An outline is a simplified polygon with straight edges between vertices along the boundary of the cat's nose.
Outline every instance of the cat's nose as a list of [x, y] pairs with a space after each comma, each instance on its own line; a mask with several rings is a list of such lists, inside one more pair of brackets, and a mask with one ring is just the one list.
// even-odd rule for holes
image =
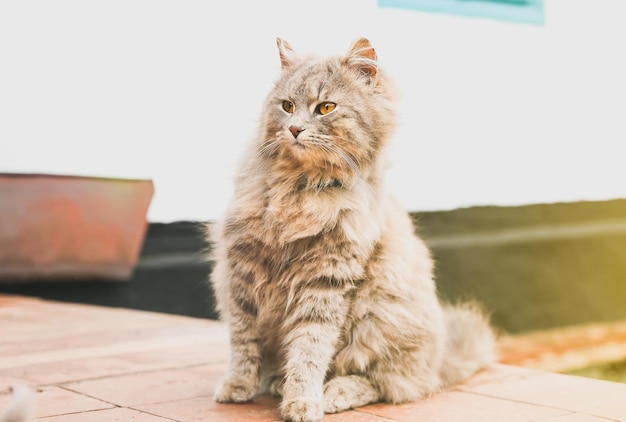
[[294, 138], [297, 138], [299, 134], [305, 130], [303, 127], [295, 126], [289, 126], [289, 129], [292, 134]]

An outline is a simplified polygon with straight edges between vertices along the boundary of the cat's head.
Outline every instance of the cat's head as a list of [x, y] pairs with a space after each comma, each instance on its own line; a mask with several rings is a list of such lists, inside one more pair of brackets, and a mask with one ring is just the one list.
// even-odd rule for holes
[[282, 39], [277, 40], [282, 70], [281, 76], [268, 96], [264, 110], [261, 149], [267, 152], [281, 169], [305, 180], [308, 186], [348, 186], [360, 177], [369, 177], [369, 173], [374, 169], [380, 152], [394, 128], [395, 122], [391, 91], [389, 84], [378, 65], [376, 52], [368, 40], [362, 37], [353, 44], [346, 55], [327, 58], [302, 58]]

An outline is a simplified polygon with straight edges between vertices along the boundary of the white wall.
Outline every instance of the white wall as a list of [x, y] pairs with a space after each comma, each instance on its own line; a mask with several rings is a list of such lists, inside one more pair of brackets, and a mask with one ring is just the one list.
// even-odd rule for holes
[[298, 50], [323, 54], [344, 53], [353, 39], [366, 35], [375, 45], [382, 65], [394, 76], [402, 94], [399, 106], [401, 121], [393, 151], [395, 162], [387, 181], [411, 210], [445, 209], [478, 204], [514, 204], [626, 197], [623, 145], [626, 141], [626, 25], [622, 24], [626, 5], [623, 0], [546, 0], [546, 25], [534, 26], [377, 7], [375, 0], [231, 2], [136, 0], [0, 1], [0, 172], [38, 172], [153, 179], [157, 190], [149, 214], [150, 221], [209, 220], [221, 214], [230, 196], [232, 176], [242, 148], [252, 136], [264, 97], [280, 71], [274, 38], [284, 37]]

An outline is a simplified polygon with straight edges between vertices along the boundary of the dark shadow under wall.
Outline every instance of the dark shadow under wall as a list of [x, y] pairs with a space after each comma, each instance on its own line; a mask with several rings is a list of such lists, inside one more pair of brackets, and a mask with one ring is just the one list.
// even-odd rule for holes
[[[436, 263], [436, 277], [442, 298], [452, 301], [474, 299], [484, 303], [492, 315], [496, 325], [509, 332], [516, 332], [590, 322], [626, 319], [626, 199], [612, 201], [540, 204], [517, 207], [474, 207], [449, 211], [412, 213], [418, 232], [431, 247]], [[0, 283], [0, 292], [30, 295], [56, 300], [122, 307], [215, 319], [214, 301], [208, 282], [211, 264], [204, 261], [203, 256], [206, 247], [199, 222], [179, 222], [170, 224], [151, 223], [145, 240], [139, 264], [131, 281], [80, 280], [32, 281], [25, 283]]]
[[202, 255], [207, 247], [203, 238], [201, 224], [196, 222], [178, 222], [170, 224], [154, 223], [150, 224], [144, 242], [139, 262], [131, 279], [127, 281], [109, 280], [31, 280], [27, 282], [12, 283], [0, 282], [0, 292], [40, 297], [53, 300], [117, 307], [176, 314], [195, 317], [217, 319], [212, 290], [208, 282], [211, 264], [205, 261]]

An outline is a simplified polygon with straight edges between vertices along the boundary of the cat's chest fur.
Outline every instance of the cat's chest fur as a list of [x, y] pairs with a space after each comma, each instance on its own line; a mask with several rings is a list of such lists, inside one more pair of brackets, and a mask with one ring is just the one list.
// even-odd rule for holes
[[271, 187], [257, 190], [254, 195], [244, 195], [227, 220], [227, 234], [230, 258], [242, 273], [246, 273], [248, 282], [243, 288], [248, 290], [258, 310], [259, 322], [269, 324], [281, 319], [302, 288], [316, 284], [338, 287], [354, 285], [364, 278], [367, 264], [381, 234], [380, 219], [380, 207], [370, 188], [364, 184], [348, 189], [333, 187], [316, 191], [296, 191], [284, 194]]
[[[232, 230], [227, 230], [228, 237], [252, 237], [274, 250], [284, 249], [293, 252], [295, 244], [307, 239], [317, 238], [322, 236], [329, 240], [370, 245], [379, 239], [381, 230], [381, 195], [365, 181], [359, 181], [349, 188], [332, 186], [320, 189], [297, 189], [279, 184], [255, 183], [239, 191], [235, 199], [235, 205], [227, 218], [227, 227], [231, 226]], [[301, 253], [306, 251], [296, 247]]]

